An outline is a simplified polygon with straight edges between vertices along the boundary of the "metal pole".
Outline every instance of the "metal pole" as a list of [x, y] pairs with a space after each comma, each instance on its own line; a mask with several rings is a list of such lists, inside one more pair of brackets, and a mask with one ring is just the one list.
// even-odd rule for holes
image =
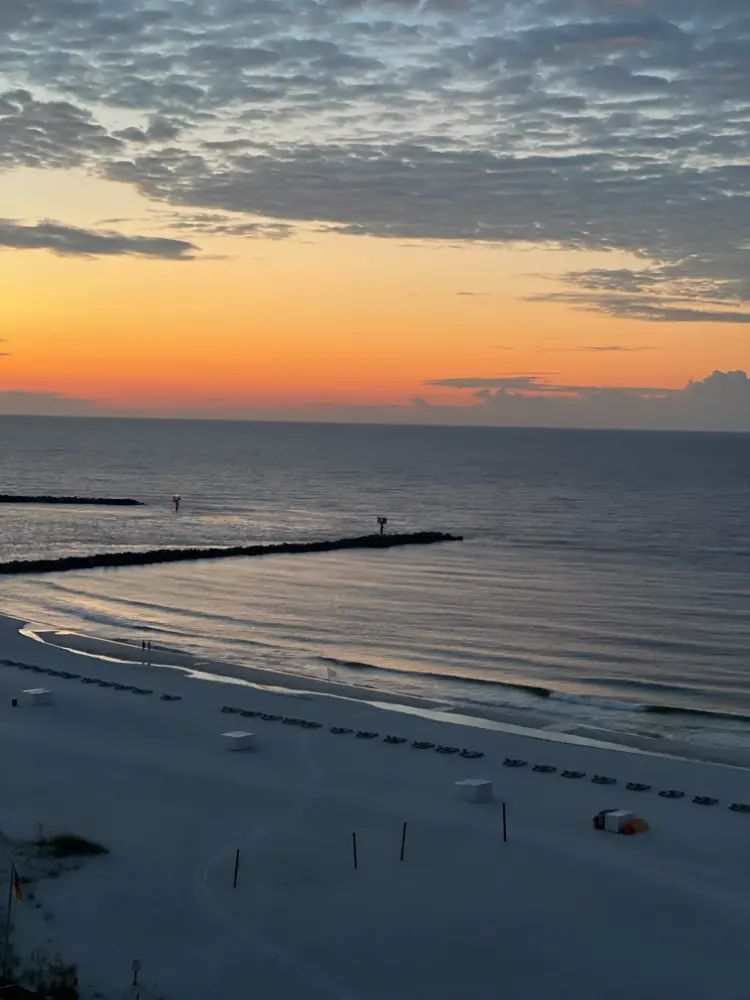
[[506, 808], [506, 804], [504, 801], [502, 804], [503, 836], [503, 843], [507, 842], [507, 829]]
[[400, 857], [400, 861], [403, 862], [404, 860], [407, 829], [407, 824], [406, 820], [403, 824], [402, 837], [401, 844]]
[[9, 885], [4, 942], [4, 950], [1, 981], [4, 985], [6, 979], [9, 961], [9, 948], [11, 917], [11, 910], [13, 898], [13, 892], [15, 880], [15, 866], [11, 864], [9, 876]]
[[234, 873], [233, 884], [233, 888], [236, 889], [238, 880], [238, 876], [240, 860], [240, 849], [236, 849], [236, 853]]
[[352, 835], [353, 851], [353, 855], [354, 869], [357, 870], [358, 866], [357, 850], [356, 833], [357, 832], [353, 832]]

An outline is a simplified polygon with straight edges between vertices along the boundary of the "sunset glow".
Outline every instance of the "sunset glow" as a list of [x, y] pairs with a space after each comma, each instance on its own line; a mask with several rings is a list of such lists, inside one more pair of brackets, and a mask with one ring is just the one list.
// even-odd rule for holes
[[[426, 408], [475, 406], [477, 395], [449, 382], [533, 376], [557, 386], [680, 389], [717, 371], [745, 370], [750, 364], [747, 247], [739, 237], [748, 199], [710, 171], [732, 175], [729, 144], [710, 166], [656, 150], [653, 171], [625, 196], [643, 201], [627, 210], [618, 192], [629, 168], [643, 162], [642, 142], [670, 150], [670, 125], [658, 115], [691, 102], [653, 83], [648, 101], [614, 94], [618, 82], [663, 65], [666, 51], [656, 20], [689, 41], [688, 23], [669, 22], [660, 2], [634, 6], [617, 0], [571, 16], [555, 47], [533, 58], [537, 81], [523, 98], [549, 123], [534, 147], [510, 121], [493, 129], [489, 88], [511, 73], [510, 64], [474, 65], [490, 34], [509, 46], [554, 29], [542, 0], [522, 6], [523, 16], [502, 22], [481, 4], [466, 3], [452, 23], [468, 54], [443, 53], [455, 94], [437, 82], [403, 83], [401, 97], [415, 110], [377, 135], [368, 133], [374, 112], [351, 77], [358, 60], [373, 86], [417, 63], [441, 58], [437, 41], [449, 15], [427, 4], [407, 14], [374, 3], [339, 21], [309, 22], [292, 56], [292, 20], [268, 18], [266, 49], [279, 52], [284, 74], [304, 68], [321, 89], [314, 145], [290, 85], [284, 105], [258, 103], [253, 88], [270, 87], [271, 70], [247, 69], [263, 13], [234, 25], [229, 3], [221, 17], [197, 0], [185, 5], [159, 0], [165, 18], [147, 30], [146, 6], [136, 2], [127, 47], [133, 58], [130, 93], [126, 100], [108, 63], [97, 56], [99, 15], [82, 10], [75, 29], [92, 33], [88, 74], [100, 77], [101, 101], [85, 97], [83, 80], [73, 63], [53, 80], [36, 56], [43, 39], [32, 5], [9, 20], [15, 42], [29, 51], [29, 61], [0, 77], [0, 243], [3, 247], [0, 411], [362, 419], [418, 418]], [[750, 106], [746, 100], [703, 114], [699, 129], [706, 142], [747, 127]], [[158, 87], [147, 52], [155, 43], [175, 84], [195, 90], [190, 99]], [[592, 127], [605, 111], [623, 134], [616, 154]], [[338, 80], [347, 114], [333, 115], [324, 95], [324, 81]], [[166, 24], [204, 33], [203, 48], [170, 35]], [[686, 184], [688, 170], [696, 171], [674, 211], [659, 192]], [[379, 26], [369, 46], [356, 37], [357, 18]], [[611, 75], [607, 99], [604, 83], [586, 93], [585, 74]], [[386, 23], [395, 36], [417, 30], [420, 42], [386, 43]], [[72, 43], [73, 21], [56, 25], [60, 48]], [[575, 32], [600, 41], [563, 54]], [[395, 117], [396, 100], [383, 95], [377, 113]], [[507, 96], [506, 111], [521, 114], [522, 100]], [[231, 57], [223, 102], [216, 90]], [[100, 0], [101, 18], [121, 5]], [[729, 30], [718, 15], [708, 34]], [[508, 381], [505, 392], [528, 391]]]

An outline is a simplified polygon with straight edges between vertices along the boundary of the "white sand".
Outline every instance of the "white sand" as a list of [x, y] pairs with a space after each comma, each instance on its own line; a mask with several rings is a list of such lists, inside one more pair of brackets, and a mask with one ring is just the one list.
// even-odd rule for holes
[[[26, 903], [14, 908], [17, 941], [27, 951], [48, 941], [80, 966], [85, 998], [128, 986], [132, 958], [142, 959], [142, 978], [172, 1000], [324, 1000], [466, 1000], [566, 998], [747, 998], [747, 941], [750, 923], [749, 817], [728, 812], [729, 802], [750, 800], [750, 773], [739, 769], [454, 725], [380, 709], [359, 701], [206, 682], [175, 671], [97, 660], [25, 638], [8, 619], [0, 623], [0, 657], [152, 688], [150, 697], [0, 666], [0, 830], [13, 837], [34, 836], [38, 823], [98, 839], [112, 852], [36, 889], [42, 910]], [[332, 724], [475, 748], [487, 755], [475, 761], [329, 733]], [[619, 806], [638, 809], [653, 826], [647, 834], [629, 839], [591, 829], [593, 812]], [[501, 804], [475, 805], [457, 800], [452, 782], [467, 777], [489, 777], [508, 807], [509, 843], [501, 843]], [[326, 728], [314, 731], [219, 712], [224, 703], [322, 721]], [[220, 749], [219, 734], [238, 728], [258, 733], [258, 749], [234, 754]], [[54, 706], [11, 708], [11, 699], [24, 689], [41, 685], [54, 691]], [[535, 761], [589, 772], [581, 782], [530, 771]], [[655, 795], [658, 788], [684, 788], [687, 798], [671, 802]], [[721, 804], [710, 808], [691, 804], [693, 794], [715, 795]], [[593, 772], [618, 777], [616, 788], [590, 784]], [[409, 821], [406, 861], [398, 862], [402, 821]], [[239, 888], [231, 889], [235, 849], [242, 850]], [[626, 780], [653, 784], [649, 795], [625, 791]], [[505, 755], [530, 761], [525, 769], [504, 768]], [[351, 831], [358, 833], [359, 870], [352, 866]], [[183, 696], [178, 703], [160, 701], [162, 691]]]

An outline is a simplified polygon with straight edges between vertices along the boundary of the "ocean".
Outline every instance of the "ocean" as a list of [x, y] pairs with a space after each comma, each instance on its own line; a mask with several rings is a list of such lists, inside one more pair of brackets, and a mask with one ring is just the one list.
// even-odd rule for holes
[[[329, 538], [377, 531], [376, 516], [388, 516], [388, 531], [441, 530], [462, 534], [465, 541], [432, 547], [274, 557], [0, 578], [0, 612], [101, 637], [147, 638], [210, 658], [322, 678], [332, 669], [341, 681], [392, 694], [437, 700], [455, 711], [540, 713], [552, 725], [590, 725], [711, 745], [750, 747], [750, 435], [709, 434], [0, 417], [0, 492], [128, 496], [146, 501], [140, 508], [0, 506], [0, 560], [130, 549]], [[170, 507], [174, 492], [183, 498], [178, 515]]]

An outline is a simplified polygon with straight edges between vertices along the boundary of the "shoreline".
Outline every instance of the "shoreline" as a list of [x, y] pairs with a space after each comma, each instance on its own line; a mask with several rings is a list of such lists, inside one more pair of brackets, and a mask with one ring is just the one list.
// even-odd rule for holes
[[549, 718], [527, 710], [506, 710], [455, 708], [440, 700], [397, 694], [329, 679], [305, 675], [290, 674], [261, 667], [248, 667], [221, 660], [208, 659], [167, 646], [151, 646], [151, 660], [144, 663], [142, 650], [137, 640], [105, 639], [0, 614], [0, 625], [13, 626], [22, 637], [80, 656], [126, 665], [158, 675], [167, 670], [177, 670], [192, 678], [214, 683], [227, 683], [259, 688], [290, 697], [319, 697], [366, 704], [383, 710], [413, 715], [446, 724], [496, 731], [554, 743], [613, 750], [624, 753], [664, 757], [750, 770], [750, 753], [737, 748], [725, 749], [672, 740], [668, 737], [651, 737], [636, 733], [565, 721], [550, 724]]

